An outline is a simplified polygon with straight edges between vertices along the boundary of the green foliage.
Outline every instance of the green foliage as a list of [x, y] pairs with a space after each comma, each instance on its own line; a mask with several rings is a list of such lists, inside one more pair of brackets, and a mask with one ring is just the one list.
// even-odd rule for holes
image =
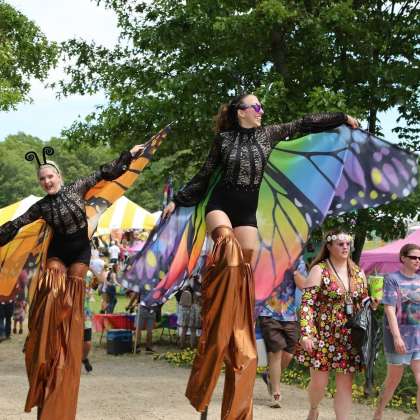
[[50, 43], [45, 36], [35, 24], [4, 1], [0, 0], [0, 111], [6, 111], [14, 108], [19, 103], [28, 99], [31, 78], [43, 81], [46, 77], [49, 69], [57, 63], [58, 47], [55, 43]]
[[[204, 158], [212, 138], [212, 118], [220, 104], [231, 96], [246, 91], [255, 92], [265, 101], [265, 123], [288, 121], [311, 111], [341, 110], [367, 121], [371, 132], [381, 135], [378, 113], [395, 107], [408, 126], [397, 133], [404, 137], [407, 146], [416, 147], [414, 138], [419, 120], [418, 56], [419, 48], [418, 1], [397, 1], [387, 2], [351, 0], [306, 1], [260, 0], [192, 0], [181, 2], [158, 0], [151, 2], [132, 0], [97, 0], [99, 4], [116, 11], [121, 32], [120, 42], [113, 50], [74, 39], [63, 44], [63, 53], [68, 62], [67, 71], [70, 81], [61, 81], [62, 94], [106, 92], [109, 103], [99, 108], [85, 120], [76, 122], [64, 133], [72, 143], [108, 144], [119, 149], [141, 141], [169, 121], [177, 120], [176, 128], [159, 152], [159, 157], [167, 167], [148, 171], [144, 179], [149, 182], [139, 194], [145, 201], [157, 204], [156, 187], [163, 184], [162, 173], [171, 171], [178, 185], [185, 179], [185, 168], [195, 168]], [[399, 204], [378, 210], [360, 212], [358, 219], [358, 251], [362, 248], [367, 229], [384, 236], [402, 234], [402, 215]], [[181, 151], [191, 158], [186, 166], [175, 160], [163, 160]], [[412, 214], [414, 208], [419, 208], [417, 194], [413, 202], [404, 202], [404, 214]], [[383, 212], [390, 215], [385, 224], [381, 216]], [[394, 215], [398, 222], [392, 222]]]

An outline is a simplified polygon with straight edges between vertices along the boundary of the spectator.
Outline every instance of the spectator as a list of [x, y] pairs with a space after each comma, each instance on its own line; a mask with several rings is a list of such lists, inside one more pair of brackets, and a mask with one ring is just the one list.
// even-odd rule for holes
[[6, 340], [10, 339], [11, 331], [12, 318], [14, 309], [14, 300], [9, 301], [0, 303], [0, 342]]
[[299, 336], [299, 328], [297, 312], [299, 307], [301, 294], [300, 290], [304, 287], [305, 282], [306, 270], [305, 264], [302, 258], [297, 261], [295, 275], [290, 272], [286, 273], [285, 278], [277, 294], [268, 300], [260, 313], [259, 322], [267, 351], [268, 361], [268, 372], [264, 372], [262, 377], [266, 384], [271, 398], [270, 406], [274, 408], [281, 408], [281, 402], [280, 380], [283, 369], [286, 369], [293, 357]]
[[310, 407], [307, 420], [316, 420], [319, 416], [318, 406], [324, 396], [330, 372], [334, 372], [336, 381], [336, 392], [334, 398], [334, 408], [337, 419], [347, 419], [350, 415], [352, 404], [352, 386], [354, 373], [362, 369], [362, 361], [358, 350], [352, 343], [351, 331], [347, 324], [349, 319], [361, 309], [368, 294], [365, 275], [357, 265], [350, 258], [352, 238], [344, 231], [337, 229], [328, 233], [319, 254], [313, 262], [302, 296], [302, 302], [300, 307], [301, 347], [297, 352], [297, 360], [305, 366], [310, 367], [310, 382], [308, 388], [308, 392]]
[[119, 257], [120, 249], [115, 243], [114, 241], [111, 241], [111, 244], [108, 250], [109, 252], [110, 263], [113, 264], [117, 264], [118, 262]]
[[23, 332], [23, 323], [25, 319], [27, 304], [24, 291], [22, 291], [17, 297], [15, 301], [13, 313], [13, 334], [17, 334], [17, 330], [21, 335]]
[[146, 326], [146, 340], [145, 347], [146, 353], [154, 353], [152, 339], [153, 341], [153, 330], [156, 319], [156, 313], [154, 309], [148, 307], [141, 303], [139, 303], [138, 308], [136, 319], [136, 342], [135, 340], [136, 348], [136, 353], [141, 353], [141, 339], [142, 331]]
[[133, 313], [135, 310], [139, 302], [139, 294], [131, 290], [128, 290], [126, 294], [129, 299], [128, 305], [125, 307], [125, 311], [129, 313]]
[[180, 347], [185, 349], [186, 337], [189, 329], [190, 333], [190, 347], [195, 348], [197, 344], [197, 330], [201, 328], [201, 277], [198, 273], [190, 278], [186, 287], [182, 291], [179, 302], [181, 315], [181, 319], [180, 323], [181, 327], [180, 342]]
[[108, 274], [107, 278], [107, 282], [105, 290], [107, 297], [107, 305], [104, 313], [111, 314], [114, 312], [115, 307], [117, 303], [117, 293], [116, 286], [118, 285], [117, 280], [118, 265], [114, 264]]
[[400, 251], [400, 261], [402, 265], [399, 271], [385, 275], [383, 304], [385, 313], [384, 322], [384, 347], [387, 364], [387, 374], [382, 392], [373, 419], [378, 420], [382, 419], [384, 409], [392, 397], [402, 377], [405, 366], [410, 366], [414, 374], [417, 386], [417, 411], [420, 416], [420, 276], [418, 272], [420, 268], [420, 246], [413, 244], [405, 244]]
[[104, 282], [104, 278], [105, 264], [102, 258], [100, 257], [99, 252], [97, 249], [92, 249], [91, 260], [90, 259], [89, 269], [90, 269], [94, 276], [93, 280], [92, 281], [91, 288], [96, 289], [100, 283]]

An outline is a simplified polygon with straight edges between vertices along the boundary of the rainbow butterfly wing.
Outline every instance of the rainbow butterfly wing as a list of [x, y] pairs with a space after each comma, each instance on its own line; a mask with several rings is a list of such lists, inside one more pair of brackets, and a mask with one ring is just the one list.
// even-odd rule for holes
[[204, 264], [203, 250], [206, 240], [205, 209], [213, 189], [220, 177], [220, 171], [216, 171], [210, 182], [205, 198], [195, 207], [178, 207], [167, 222], [161, 224], [149, 237], [148, 241], [143, 248], [132, 260], [128, 269], [121, 277], [122, 283], [125, 287], [145, 294], [141, 300], [148, 306], [158, 305], [164, 302], [181, 286], [184, 279]]
[[[261, 305], [281, 283], [285, 274], [302, 252], [312, 230], [323, 222], [327, 214], [338, 214], [352, 210], [381, 205], [399, 197], [407, 196], [417, 185], [417, 165], [415, 156], [368, 133], [361, 130], [351, 130], [344, 125], [332, 131], [308, 135], [295, 141], [279, 143], [270, 156], [261, 187], [257, 215], [259, 229], [260, 241], [255, 268], [257, 305]], [[371, 193], [381, 188], [380, 194]]]

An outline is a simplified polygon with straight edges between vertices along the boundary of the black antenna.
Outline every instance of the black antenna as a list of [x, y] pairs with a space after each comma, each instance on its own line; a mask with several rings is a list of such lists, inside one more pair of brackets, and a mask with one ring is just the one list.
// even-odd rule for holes
[[[39, 166], [41, 166], [41, 163], [38, 156], [36, 152], [32, 151], [30, 151], [25, 154], [25, 159], [28, 161], [33, 161], [35, 158]], [[45, 161], [45, 156], [44, 159]]]

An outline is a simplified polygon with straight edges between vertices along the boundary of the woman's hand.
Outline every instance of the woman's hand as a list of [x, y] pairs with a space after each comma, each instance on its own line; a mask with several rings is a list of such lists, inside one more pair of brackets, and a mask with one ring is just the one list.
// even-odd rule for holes
[[350, 126], [351, 128], [355, 129], [359, 127], [359, 122], [354, 118], [348, 115], [347, 114], [347, 119], [346, 124]]
[[302, 337], [301, 339], [301, 343], [302, 347], [307, 353], [312, 354], [314, 347], [313, 339], [309, 337]]
[[175, 211], [176, 205], [172, 200], [164, 209], [162, 213], [162, 219], [166, 219], [167, 218]]
[[370, 298], [371, 300], [370, 305], [372, 309], [372, 310], [376, 311], [380, 303], [379, 299], [375, 298]]
[[130, 151], [130, 152], [132, 156], [133, 157], [134, 157], [145, 148], [143, 144], [139, 144], [141, 145], [135, 145]]
[[398, 336], [394, 337], [394, 345], [396, 352], [400, 354], [404, 354], [407, 352], [405, 344], [401, 337], [402, 336]]

